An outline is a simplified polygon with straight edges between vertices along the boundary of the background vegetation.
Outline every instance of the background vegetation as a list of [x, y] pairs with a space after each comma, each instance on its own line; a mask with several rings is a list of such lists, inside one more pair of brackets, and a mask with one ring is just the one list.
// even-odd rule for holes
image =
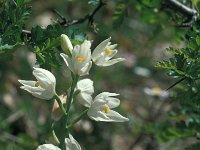
[[[58, 94], [67, 93], [70, 83], [69, 72], [58, 54], [62, 52], [60, 45], [60, 34], [67, 34], [72, 40], [73, 44], [81, 43], [85, 39], [94, 39], [93, 46], [111, 36], [113, 43], [117, 43], [120, 56], [126, 58], [125, 62], [110, 68], [100, 68], [94, 67], [91, 71], [91, 77], [94, 81], [96, 90], [94, 95], [100, 92], [105, 91], [120, 93], [121, 105], [118, 111], [131, 120], [127, 123], [97, 123], [90, 120], [86, 117], [76, 125], [73, 131], [73, 135], [80, 143], [83, 149], [92, 150], [181, 150], [198, 150], [200, 146], [199, 140], [200, 136], [200, 84], [199, 80], [200, 74], [200, 43], [199, 0], [193, 0], [125, 0], [56, 0], [48, 0], [44, 1], [34, 0], [0, 0], [0, 7], [0, 123], [0, 150], [34, 150], [39, 144], [53, 142], [51, 130], [51, 111], [53, 102], [42, 101], [21, 90], [17, 79], [33, 79], [32, 72], [32, 66], [40, 66], [53, 72], [57, 79], [57, 88]], [[75, 109], [81, 112], [82, 107], [77, 104]], [[148, 87], [151, 92], [145, 92]]]

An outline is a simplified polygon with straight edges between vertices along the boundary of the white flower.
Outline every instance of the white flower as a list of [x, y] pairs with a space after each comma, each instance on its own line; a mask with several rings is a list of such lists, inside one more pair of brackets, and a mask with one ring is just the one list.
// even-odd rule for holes
[[77, 98], [79, 102], [83, 105], [87, 107], [91, 106], [92, 98], [92, 96], [91, 96], [94, 92], [93, 81], [89, 79], [85, 79], [78, 81], [77, 85], [76, 90], [80, 92], [77, 94]]
[[69, 138], [65, 138], [65, 140], [66, 150], [81, 150], [81, 148], [78, 142], [73, 138], [71, 134], [69, 134]]
[[64, 52], [68, 53], [68, 50], [71, 54], [73, 49], [73, 48], [72, 44], [67, 35], [63, 34], [61, 36], [61, 48], [62, 48]]
[[47, 70], [40, 68], [34, 68], [33, 73], [34, 76], [36, 77], [37, 81], [17, 80], [24, 86], [21, 86], [20, 88], [29, 92], [34, 96], [38, 98], [43, 99], [49, 100], [50, 99], [54, 96], [55, 92], [56, 80], [53, 74]]
[[[73, 138], [71, 134], [69, 134], [69, 138], [65, 138], [65, 142], [66, 150], [81, 150], [81, 148], [78, 142]], [[62, 150], [56, 146], [55, 146], [51, 144], [42, 144], [44, 145], [40, 145], [36, 150]]]
[[86, 40], [80, 45], [76, 45], [72, 51], [72, 57], [70, 57], [63, 53], [60, 54], [61, 56], [64, 60], [66, 64], [73, 73], [77, 75], [83, 76], [88, 74], [90, 69], [92, 65], [91, 56], [91, 51], [90, 46], [91, 48], [91, 42], [87, 40]]
[[158, 87], [153, 87], [155, 88], [144, 88], [144, 92], [148, 95], [153, 96], [157, 96], [162, 98], [166, 98], [170, 95], [169, 94], [167, 91], [163, 90], [162, 89]]
[[51, 144], [42, 144], [44, 145], [40, 145], [36, 150], [62, 150], [56, 146], [55, 146]]
[[111, 45], [111, 42], [109, 42], [111, 39], [111, 37], [107, 39], [102, 42], [97, 46], [93, 52], [92, 57], [93, 62], [97, 65], [100, 66], [109, 66], [114, 64], [125, 60], [126, 59], [122, 58], [110, 59], [113, 58], [115, 56], [118, 51], [115, 49], [117, 45], [118, 44]]
[[120, 104], [120, 100], [116, 98], [112, 97], [114, 96], [118, 96], [120, 94], [105, 92], [103, 92], [96, 96], [93, 102], [89, 108], [88, 113], [87, 113], [90, 118], [96, 121], [114, 122], [124, 122], [129, 120], [129, 119], [124, 117], [117, 112], [110, 109], [117, 107]]

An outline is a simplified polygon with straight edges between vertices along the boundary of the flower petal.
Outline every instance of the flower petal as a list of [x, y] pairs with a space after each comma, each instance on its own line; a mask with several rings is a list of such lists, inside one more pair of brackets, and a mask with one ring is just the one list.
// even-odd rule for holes
[[109, 107], [110, 108], [114, 108], [119, 106], [120, 104], [120, 100], [116, 98], [110, 97], [109, 97], [106, 99], [107, 103], [106, 103]]
[[79, 81], [78, 81], [77, 85], [77, 89], [81, 91], [82, 92], [92, 95], [94, 92], [93, 81], [89, 79], [83, 79]]
[[90, 119], [97, 121], [102, 121], [109, 122], [110, 121], [109, 117], [106, 116], [106, 114], [100, 111], [97, 111], [93, 109], [89, 109], [88, 113], [87, 111], [87, 115], [88, 115]]
[[36, 81], [32, 81], [22, 80], [18, 80], [22, 85], [33, 86], [34, 88]]
[[79, 144], [73, 137], [71, 134], [69, 134], [69, 138], [65, 138], [65, 140], [66, 150], [81, 150], [81, 148]]
[[88, 75], [90, 70], [92, 66], [92, 61], [91, 61], [85, 65], [81, 70], [80, 76], [87, 75]]
[[108, 118], [109, 116], [109, 119], [113, 122], [124, 122], [129, 120], [129, 119], [124, 117], [117, 112], [112, 110], [111, 110], [107, 113], [106, 114]]
[[107, 92], [103, 92], [99, 94], [95, 97], [94, 101], [99, 100], [97, 99], [105, 100], [105, 98], [114, 96], [118, 96], [120, 94]]
[[44, 145], [40, 145], [36, 150], [62, 150], [56, 146], [55, 146], [51, 144], [42, 144]]
[[111, 39], [111, 37], [109, 37], [109, 38], [101, 42], [94, 50], [92, 54], [92, 58], [95, 63], [96, 58], [95, 60], [96, 56], [97, 57], [103, 52], [105, 48], [108, 44]]
[[67, 66], [67, 68], [68, 66], [70, 70], [74, 73], [75, 73], [73, 65], [71, 58], [69, 58], [66, 54], [62, 53], [60, 55], [63, 59]]
[[82, 92], [78, 94], [77, 97], [77, 98], [81, 105], [85, 106], [86, 107], [90, 107], [92, 102], [92, 96], [89, 94]]
[[50, 71], [40, 68], [36, 68], [34, 67], [35, 70], [33, 70], [33, 74], [39, 81], [43, 81], [41, 80], [46, 79], [44, 80], [48, 79], [50, 83], [55, 83], [56, 81], [55, 77], [54, 76]]
[[72, 53], [73, 47], [71, 42], [67, 35], [63, 34], [61, 36], [61, 47], [64, 52], [70, 51], [68, 52]]
[[105, 62], [98, 66], [104, 66], [104, 67], [113, 65], [119, 62], [126, 60], [125, 58], [118, 58], [110, 60], [109, 60]]

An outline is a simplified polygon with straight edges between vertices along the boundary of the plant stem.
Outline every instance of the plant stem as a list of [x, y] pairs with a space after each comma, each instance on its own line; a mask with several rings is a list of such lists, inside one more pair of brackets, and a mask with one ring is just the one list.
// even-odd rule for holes
[[78, 82], [79, 76], [77, 75], [73, 75], [72, 73], [72, 80], [71, 89], [69, 97], [67, 101], [66, 110], [66, 116], [63, 117], [63, 119], [61, 119], [61, 126], [62, 132], [60, 136], [60, 147], [61, 149], [65, 149], [65, 135], [68, 134], [69, 134], [69, 129], [65, 127], [69, 126], [68, 125], [69, 117], [69, 112], [71, 105], [73, 101], [73, 97], [77, 82]]
[[55, 98], [60, 108], [65, 115], [67, 115], [66, 111], [58, 95], [56, 93], [53, 98]]
[[81, 113], [71, 124], [66, 127], [69, 128], [73, 127], [73, 125], [77, 123], [88, 111], [90, 109], [87, 109], [82, 112]]
[[79, 76], [77, 75], [75, 75], [72, 82], [71, 89], [68, 101], [67, 102], [66, 110], [67, 114], [66, 119], [66, 126], [68, 124], [69, 116], [69, 112], [71, 105], [73, 101], [74, 90], [75, 90], [77, 82], [78, 82]]

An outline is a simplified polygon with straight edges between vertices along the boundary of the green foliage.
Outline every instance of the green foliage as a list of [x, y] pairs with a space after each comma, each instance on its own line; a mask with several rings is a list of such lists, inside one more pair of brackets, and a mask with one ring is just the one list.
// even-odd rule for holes
[[37, 58], [37, 63], [41, 65], [44, 68], [49, 68], [52, 66], [60, 66], [60, 58], [59, 53], [63, 52], [62, 51], [60, 45], [60, 35], [63, 34], [67, 34], [72, 40], [73, 45], [80, 44], [85, 38], [84, 34], [83, 34], [76, 29], [74, 29], [67, 31], [66, 28], [58, 24], [54, 24], [56, 25], [52, 25], [46, 26], [48, 27], [44, 29], [38, 26], [32, 28], [31, 33], [31, 39], [30, 43], [32, 46]]
[[197, 25], [190, 29], [186, 35], [186, 42], [187, 44], [185, 48], [176, 49], [172, 48], [166, 50], [173, 56], [167, 60], [162, 61], [157, 64], [158, 67], [163, 68], [168, 70], [170, 76], [174, 78], [185, 78], [186, 82], [180, 85], [176, 95], [173, 100], [175, 104], [169, 115], [168, 121], [163, 123], [159, 125], [159, 128], [154, 128], [152, 131], [157, 134], [162, 141], [167, 141], [172, 139], [176, 139], [190, 137], [194, 137], [199, 134], [200, 120], [200, 98], [199, 100], [200, 94], [200, 81], [199, 83], [200, 75], [200, 59], [199, 61], [200, 55], [200, 37], [199, 26]]
[[15, 2], [10, 0], [2, 4], [2, 6], [0, 9], [0, 49], [0, 53], [8, 52], [6, 51], [14, 48], [19, 45], [21, 45], [23, 44], [22, 29], [24, 29], [26, 20], [29, 18], [30, 12], [30, 8], [27, 3], [28, 2], [30, 1], [25, 0], [18, 0]]
[[199, 31], [198, 29], [194, 27], [192, 31], [191, 31], [185, 36], [188, 37], [187, 47], [185, 48], [178, 49], [170, 48], [166, 50], [174, 56], [168, 60], [160, 61], [157, 65], [158, 67], [168, 69], [169, 71], [169, 75], [176, 78], [179, 77], [185, 77], [188, 79], [193, 79], [191, 80], [199, 79], [200, 75], [200, 60], [199, 62], [200, 54], [200, 48], [199, 50], [200, 42], [200, 38]]

